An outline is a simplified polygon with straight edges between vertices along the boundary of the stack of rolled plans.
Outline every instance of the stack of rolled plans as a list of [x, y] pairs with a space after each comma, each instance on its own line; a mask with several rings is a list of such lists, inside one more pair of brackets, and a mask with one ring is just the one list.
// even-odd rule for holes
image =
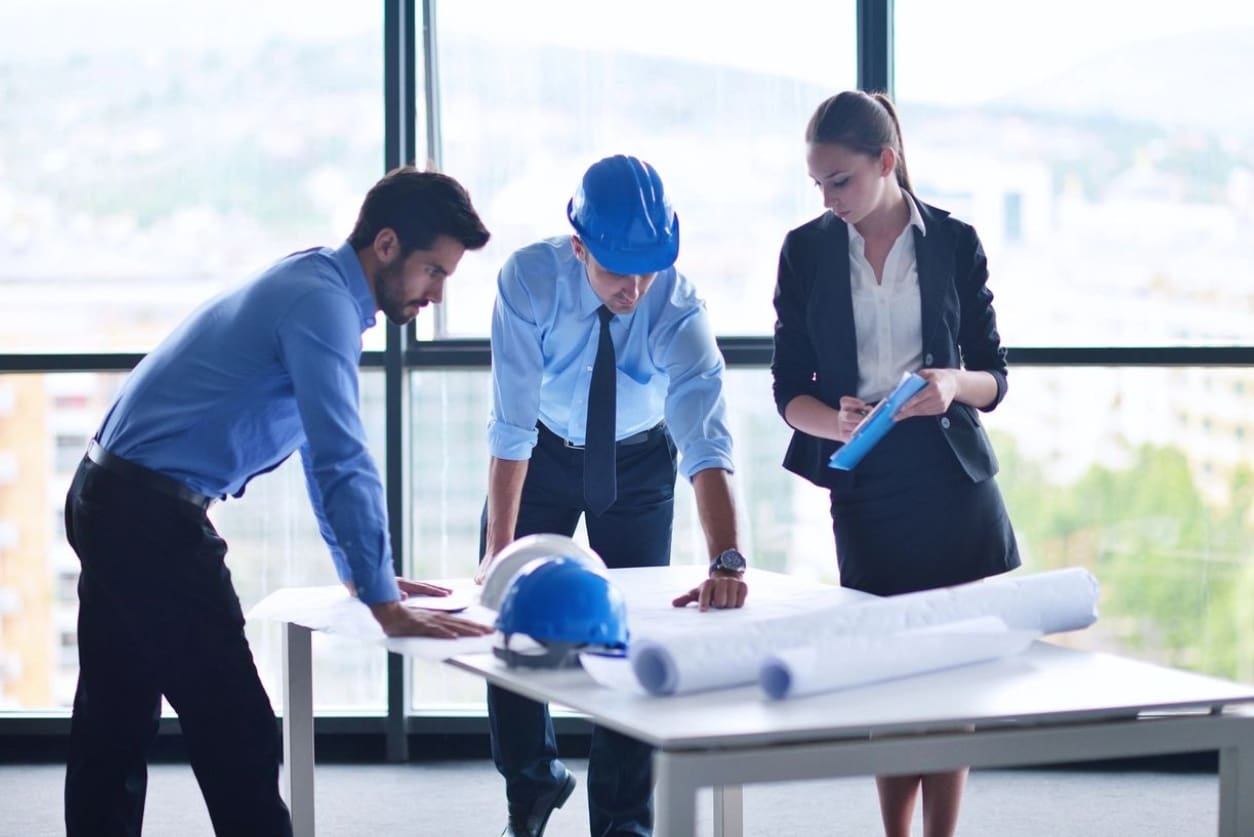
[[834, 690], [1016, 654], [1039, 635], [1087, 628], [1097, 620], [1097, 580], [1084, 569], [1073, 568], [1017, 577], [1010, 577], [833, 607], [757, 623], [730, 640], [723, 630], [708, 629], [665, 637], [643, 637], [631, 644], [631, 667], [644, 690], [655, 695], [679, 694], [759, 683], [769, 697], [781, 698]]

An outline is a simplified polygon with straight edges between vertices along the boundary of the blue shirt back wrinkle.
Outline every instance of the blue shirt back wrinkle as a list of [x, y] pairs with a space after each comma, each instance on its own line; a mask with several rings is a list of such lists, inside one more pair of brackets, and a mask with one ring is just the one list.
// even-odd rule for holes
[[[597, 310], [602, 303], [590, 287], [583, 265], [575, 256], [568, 236], [541, 241], [515, 252], [501, 269], [492, 326], [494, 403], [488, 431], [490, 454], [504, 460], [528, 459], [536, 440], [537, 419], [558, 435], [582, 445], [587, 421], [587, 396], [599, 333]], [[615, 317], [610, 325], [617, 361], [617, 437], [624, 438], [666, 420], [681, 454], [681, 471], [686, 478], [710, 466], [732, 471], [731, 440], [727, 429], [722, 387], [723, 358], [717, 348], [703, 302], [684, 276], [672, 268], [659, 273], [632, 313]]]
[[323, 248], [291, 254], [243, 286], [214, 299], [198, 310], [138, 365], [124, 385], [99, 433], [100, 443], [115, 454], [176, 479], [204, 495], [239, 497], [250, 479], [275, 468], [300, 447], [315, 515], [342, 580], [353, 580], [362, 601], [371, 604], [400, 598], [392, 568], [381, 480], [369, 454], [359, 411], [358, 369], [362, 332], [375, 323], [374, 299], [355, 252], [347, 242], [335, 249]]

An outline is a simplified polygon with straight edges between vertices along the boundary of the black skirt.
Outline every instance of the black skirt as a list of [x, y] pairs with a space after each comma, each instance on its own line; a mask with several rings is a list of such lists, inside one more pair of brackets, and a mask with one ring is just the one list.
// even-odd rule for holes
[[976, 483], [965, 473], [943, 436], [937, 417], [917, 417], [899, 422], [855, 468], [852, 489], [833, 489], [831, 507], [841, 585], [877, 595], [892, 595], [970, 582], [1011, 570], [1021, 565], [1016, 540], [998, 487], [992, 478]]

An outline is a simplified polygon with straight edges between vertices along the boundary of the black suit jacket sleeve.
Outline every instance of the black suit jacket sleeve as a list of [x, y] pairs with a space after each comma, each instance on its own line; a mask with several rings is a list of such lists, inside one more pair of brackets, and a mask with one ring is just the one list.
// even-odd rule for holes
[[816, 376], [818, 364], [814, 347], [807, 332], [806, 319], [809, 294], [800, 284], [801, 278], [793, 267], [789, 243], [791, 236], [781, 250], [774, 299], [776, 318], [774, 333], [774, 353], [771, 367], [775, 402], [780, 415], [785, 417], [786, 406], [795, 398], [802, 395], [817, 396]]
[[956, 255], [956, 280], [959, 296], [960, 324], [958, 338], [962, 367], [969, 370], [989, 372], [997, 382], [997, 395], [993, 401], [980, 409], [986, 412], [993, 410], [1004, 398], [1008, 387], [1006, 354], [997, 329], [992, 293], [987, 286], [988, 278], [987, 258], [974, 228], [962, 224]]

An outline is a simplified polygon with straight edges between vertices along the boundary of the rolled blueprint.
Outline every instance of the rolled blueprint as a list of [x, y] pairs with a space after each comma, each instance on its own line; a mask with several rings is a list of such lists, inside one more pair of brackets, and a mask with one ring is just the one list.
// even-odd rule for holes
[[1040, 634], [1033, 630], [1012, 630], [998, 617], [980, 617], [973, 619], [882, 636], [858, 635], [825, 639], [814, 645], [780, 651], [766, 657], [759, 671], [759, 684], [768, 697], [779, 699], [822, 693], [997, 659], [1021, 652]]
[[646, 627], [633, 642], [629, 651], [633, 670], [645, 690], [654, 695], [669, 695], [757, 683], [762, 664], [768, 656], [794, 648], [821, 647], [823, 643], [853, 636], [883, 637], [907, 631], [987, 616], [999, 617], [1011, 630], [1025, 630], [1045, 634], [1085, 628], [1097, 619], [1098, 581], [1084, 569], [1073, 568], [1011, 578], [1002, 578], [828, 608], [756, 623], [731, 635], [715, 628], [670, 635], [648, 636]]

